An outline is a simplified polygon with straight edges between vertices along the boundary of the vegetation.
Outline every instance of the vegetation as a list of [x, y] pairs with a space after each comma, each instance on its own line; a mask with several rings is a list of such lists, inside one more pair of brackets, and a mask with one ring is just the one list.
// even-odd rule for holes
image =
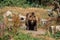
[[[41, 7], [42, 6], [43, 7], [47, 6], [48, 4], [51, 4], [54, 0], [0, 0], [0, 9], [1, 7], [5, 7], [5, 6], [13, 6], [13, 7], [17, 6], [17, 7], [24, 7], [25, 9], [26, 7]], [[40, 37], [38, 38], [37, 37], [36, 38], [31, 36], [30, 34], [24, 34], [25, 33], [19, 32], [21, 29], [18, 29], [18, 26], [17, 29], [15, 28], [15, 29], [13, 28], [10, 31], [9, 28], [7, 28], [5, 29], [5, 33], [4, 36], [2, 38], [0, 38], [0, 40], [8, 40], [11, 39], [11, 36], [14, 40], [46, 40], [44, 38], [41, 38]], [[57, 32], [56, 34], [53, 35], [52, 33], [51, 35], [48, 37], [55, 38], [55, 39], [59, 39], [60, 38], [60, 32]], [[13, 27], [17, 26], [18, 23], [20, 22], [18, 21], [20, 19], [16, 20], [17, 19], [15, 15], [14, 20], [16, 20], [16, 21], [14, 21], [15, 24], [14, 25]], [[0, 11], [1, 13], [0, 13], [0, 23], [2, 23], [4, 21], [3, 18], [1, 14], [3, 13]], [[48, 36], [48, 34], [43, 36]], [[60, 3], [60, 0], [59, 0], [59, 3]], [[44, 17], [46, 16], [46, 13]], [[12, 18], [9, 16], [9, 18]], [[19, 30], [18, 32], [17, 30]], [[41, 25], [38, 25], [41, 26]], [[19, 10], [20, 11], [20, 10]], [[22, 11], [23, 12], [23, 11]], [[16, 30], [15, 29], [16, 29]], [[16, 31], [17, 31], [17, 32]], [[16, 32], [16, 33], [15, 32]]]
[[58, 39], [60, 38], [60, 32], [58, 32], [55, 34], [55, 38]]
[[20, 31], [21, 32], [16, 32], [16, 35], [13, 31], [12, 29], [12, 31], [6, 30], [9, 28], [6, 28], [4, 36], [1, 38], [0, 39], [1, 40], [12, 40], [10, 39], [19, 40], [43, 40], [43, 38], [37, 38], [36, 36], [36, 38], [31, 36], [30, 34], [25, 34]]
[[[48, 34], [44, 35], [41, 35], [44, 37], [32, 37], [30, 33], [25, 34], [20, 31], [21, 32], [16, 32], [16, 35], [13, 31], [12, 29], [12, 31], [6, 30], [5, 29], [5, 33], [3, 37], [1, 38], [0, 39], [1, 40], [7, 40], [12, 39], [17, 40], [48, 40], [49, 38], [48, 37], [53, 38], [57, 39], [56, 40], [60, 39], [60, 32], [58, 32], [55, 34], [53, 35], [52, 33], [49, 37]], [[47, 39], [45, 37], [47, 36]], [[19, 30], [19, 29], [18, 28], [18, 30]]]
[[[8, 6], [12, 6], [25, 7], [39, 7], [43, 5], [44, 6], [45, 5], [46, 6], [52, 3], [54, 0], [0, 0], [0, 7]], [[59, 2], [60, 4], [60, 0], [58, 0]]]

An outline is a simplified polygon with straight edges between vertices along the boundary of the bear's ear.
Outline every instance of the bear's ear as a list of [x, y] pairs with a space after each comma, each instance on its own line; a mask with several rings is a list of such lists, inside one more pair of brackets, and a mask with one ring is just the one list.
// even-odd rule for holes
[[29, 13], [28, 14], [27, 12], [26, 17], [28, 17]]
[[35, 15], [34, 11], [33, 13], [32, 11], [32, 15]]

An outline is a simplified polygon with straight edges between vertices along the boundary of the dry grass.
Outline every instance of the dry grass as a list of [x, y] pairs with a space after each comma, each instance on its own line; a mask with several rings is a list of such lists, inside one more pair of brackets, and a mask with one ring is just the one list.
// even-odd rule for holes
[[5, 12], [9, 10], [13, 12], [20, 13], [24, 15], [26, 15], [26, 13], [30, 12], [34, 12], [38, 17], [43, 18], [41, 17], [45, 18], [48, 17], [47, 14], [46, 9], [40, 8], [28, 8], [24, 9], [26, 8], [14, 7], [5, 7], [1, 9], [0, 8], [0, 13], [4, 14]]
[[[25, 15], [30, 12], [34, 12], [39, 19], [40, 21], [40, 18], [48, 18], [47, 12], [48, 13], [46, 10], [48, 9], [38, 8], [26, 8], [14, 7], [3, 7], [5, 8], [0, 9], [0, 16], [1, 14], [4, 15], [2, 14], [7, 13], [5, 12], [9, 10], [13, 12], [11, 13], [15, 13], [18, 14], [16, 13], [20, 14]], [[7, 19], [6, 18], [6, 20], [7, 20]]]

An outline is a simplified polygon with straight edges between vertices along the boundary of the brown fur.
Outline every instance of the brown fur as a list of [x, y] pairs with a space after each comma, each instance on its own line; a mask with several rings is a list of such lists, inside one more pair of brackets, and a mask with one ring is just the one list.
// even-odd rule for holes
[[[30, 13], [26, 16], [26, 25], [28, 30], [37, 30], [37, 20], [36, 19], [35, 13], [32, 12], [32, 13]], [[31, 24], [33, 22], [33, 25]], [[36, 25], [35, 24], [36, 24]], [[34, 25], [34, 26], [33, 26]], [[31, 28], [32, 27], [32, 28]]]

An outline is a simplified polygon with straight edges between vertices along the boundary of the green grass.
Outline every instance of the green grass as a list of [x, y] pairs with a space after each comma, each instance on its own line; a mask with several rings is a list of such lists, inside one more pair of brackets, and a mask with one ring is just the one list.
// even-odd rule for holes
[[[12, 33], [11, 35], [13, 35], [14, 40], [43, 40], [43, 38], [35, 38], [31, 36], [28, 34], [20, 33], [14, 34]], [[8, 35], [4, 35], [2, 39], [0, 39], [1, 40], [9, 40], [10, 39], [10, 34], [7, 34]]]
[[13, 40], [14, 39], [15, 40], [45, 40], [43, 38], [33, 37], [28, 33], [29, 34], [25, 34], [20, 31], [19, 33], [18, 30], [15, 34], [12, 29], [11, 31], [7, 30], [7, 28], [6, 28], [4, 36], [1, 38], [0, 39], [1, 40], [9, 40], [12, 35]]
[[57, 32], [55, 35], [56, 40], [57, 39], [60, 39], [60, 32]]
[[17, 35], [15, 35], [14, 39], [17, 40], [43, 40], [43, 39], [31, 37], [29, 34], [25, 34], [21, 33]]

